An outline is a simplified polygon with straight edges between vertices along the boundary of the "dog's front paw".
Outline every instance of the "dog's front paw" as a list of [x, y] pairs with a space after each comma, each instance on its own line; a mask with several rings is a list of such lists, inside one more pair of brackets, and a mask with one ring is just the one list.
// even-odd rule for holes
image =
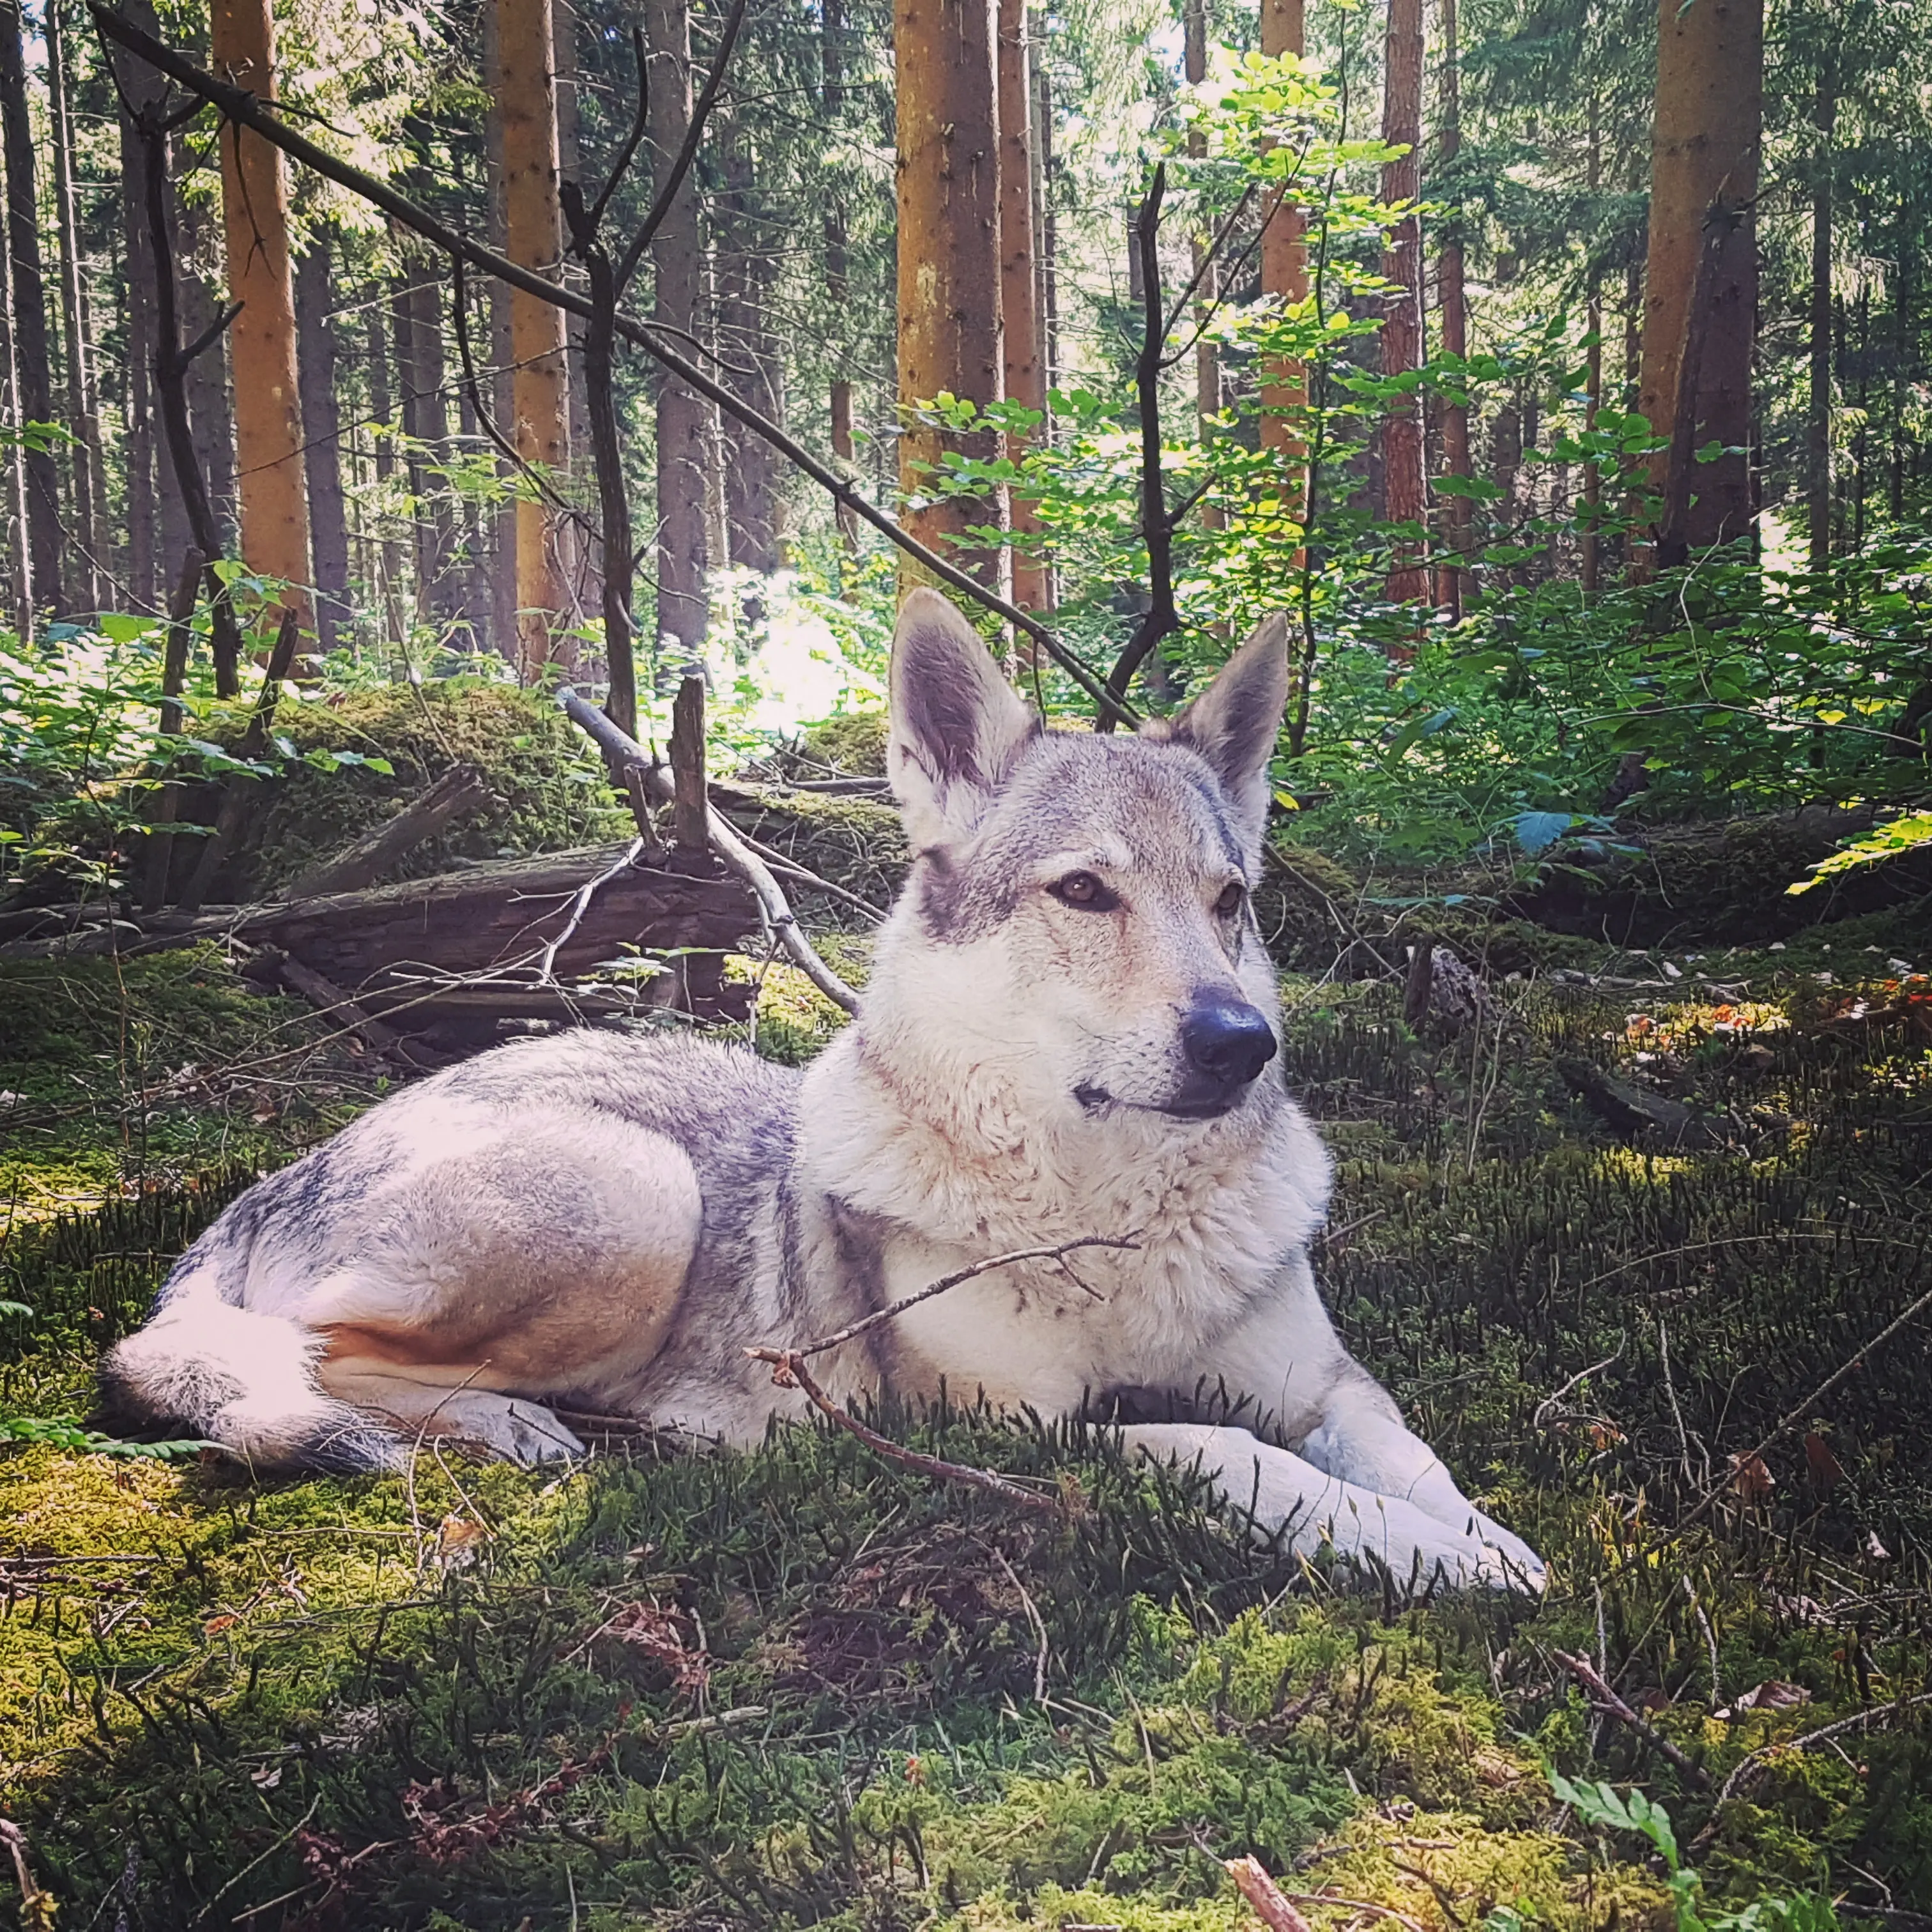
[[1541, 1594], [1548, 1586], [1548, 1570], [1546, 1564], [1522, 1538], [1479, 1511], [1471, 1511], [1474, 1534], [1503, 1571], [1496, 1586], [1521, 1591], [1531, 1594]]

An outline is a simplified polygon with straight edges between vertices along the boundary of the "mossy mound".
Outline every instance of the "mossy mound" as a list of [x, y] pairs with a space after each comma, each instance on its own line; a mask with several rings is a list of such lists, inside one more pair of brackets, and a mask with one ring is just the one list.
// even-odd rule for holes
[[887, 713], [882, 710], [847, 712], [805, 728], [799, 746], [806, 758], [825, 768], [823, 776], [883, 778], [886, 776]]
[[374, 829], [454, 764], [468, 763], [482, 772], [494, 802], [407, 856], [392, 877], [424, 877], [466, 862], [569, 848], [622, 836], [631, 824], [586, 742], [545, 697], [494, 681], [466, 677], [343, 694], [311, 704], [284, 700], [276, 711], [275, 730], [298, 754], [346, 750], [388, 760], [392, 776], [356, 766], [329, 772], [293, 760], [268, 784], [248, 836], [218, 885], [221, 898], [268, 898], [308, 867]]

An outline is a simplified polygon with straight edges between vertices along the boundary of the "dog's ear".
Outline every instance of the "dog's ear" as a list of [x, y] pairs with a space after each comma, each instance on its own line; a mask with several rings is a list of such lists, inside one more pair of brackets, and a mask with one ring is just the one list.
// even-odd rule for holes
[[899, 615], [891, 659], [888, 772], [915, 851], [941, 847], [970, 835], [982, 817], [1018, 752], [1038, 728], [1033, 715], [1008, 684], [984, 644], [958, 611], [938, 592], [921, 587], [908, 594]]
[[1196, 751], [1208, 762], [1241, 819], [1241, 830], [1252, 847], [1258, 844], [1265, 826], [1270, 794], [1268, 771], [1285, 712], [1288, 688], [1286, 620], [1276, 612], [1264, 618], [1207, 688], [1172, 722], [1168, 736]]

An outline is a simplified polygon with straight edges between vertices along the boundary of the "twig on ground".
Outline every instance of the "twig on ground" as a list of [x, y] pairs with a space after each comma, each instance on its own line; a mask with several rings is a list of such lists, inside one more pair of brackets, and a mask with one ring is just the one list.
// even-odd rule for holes
[[1225, 1868], [1243, 1898], [1271, 1932], [1313, 1932], [1309, 1923], [1257, 1859], [1249, 1856], [1223, 1862]]
[[1043, 1708], [1046, 1706], [1046, 1676], [1049, 1654], [1047, 1630], [1038, 1608], [1004, 1552], [995, 1548], [992, 1552], [1018, 1596], [1038, 1642], [1034, 1669], [1034, 1700]]
[[40, 1889], [34, 1880], [26, 1859], [26, 1837], [21, 1828], [10, 1820], [0, 1818], [0, 1843], [4, 1843], [10, 1855], [21, 1897], [20, 1917], [23, 1927], [50, 1932], [54, 1923], [56, 1904], [52, 1895]]
[[1064, 1512], [1062, 1498], [1028, 1490], [993, 1472], [907, 1448], [862, 1424], [834, 1400], [809, 1373], [800, 1352], [753, 1347], [746, 1352], [750, 1358], [771, 1364], [776, 1386], [799, 1388], [827, 1419], [881, 1456], [934, 1478], [975, 1488], [1036, 1513], [1058, 1516]]
[[1064, 1265], [1065, 1256], [1079, 1250], [1098, 1247], [1127, 1250], [1137, 1250], [1138, 1243], [1130, 1238], [1085, 1235], [1055, 1246], [1020, 1250], [982, 1260], [938, 1280], [916, 1293], [856, 1321], [824, 1338], [802, 1346], [793, 1352], [802, 1359], [826, 1352], [886, 1322], [914, 1306], [986, 1273], [1030, 1260], [1054, 1262], [1091, 1299], [1102, 1299]]
[[1598, 1708], [1613, 1716], [1666, 1759], [1697, 1790], [1709, 1790], [1712, 1782], [1709, 1774], [1631, 1707], [1610, 1684], [1595, 1666], [1583, 1658], [1555, 1649], [1550, 1654], [1576, 1679]]
[[[1771, 1760], [1781, 1753], [1804, 1750], [1882, 1718], [1916, 1707], [1932, 1704], [1932, 1690], [1873, 1706], [1797, 1737], [1774, 1741], [1752, 1751], [1735, 1766], [1716, 1794], [1716, 1806], [1720, 1809], [1744, 1785], [1768, 1769]], [[1706, 1829], [1706, 1836], [1714, 1828], [1714, 1820]]]

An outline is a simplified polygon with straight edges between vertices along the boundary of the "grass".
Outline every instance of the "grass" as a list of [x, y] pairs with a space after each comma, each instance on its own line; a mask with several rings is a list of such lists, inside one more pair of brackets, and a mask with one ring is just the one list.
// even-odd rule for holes
[[[849, 1438], [791, 1428], [746, 1457], [680, 1459], [639, 1443], [560, 1477], [423, 1456], [409, 1478], [253, 1484], [220, 1461], [164, 1466], [24, 1445], [1, 1451], [0, 1799], [67, 1924], [549, 1928], [1115, 1926], [1151, 1932], [1250, 1926], [1220, 1862], [1252, 1852], [1291, 1890], [1397, 1911], [1427, 1932], [1666, 1925], [1677, 1909], [1646, 1840], [1558, 1802], [1543, 1769], [1646, 1790], [1670, 1810], [1714, 1915], [1755, 1903], [1762, 1928], [1818, 1889], [1902, 1932], [1932, 1909], [1932, 1707], [1890, 1708], [1926, 1689], [1932, 1457], [1924, 1322], [1866, 1345], [1932, 1282], [1924, 1174], [1932, 1063], [1915, 988], [1887, 964], [1915, 935], [1838, 932], [1781, 952], [1611, 964], [1633, 986], [1511, 986], [1490, 1022], [1450, 1038], [1403, 1028], [1394, 988], [1291, 981], [1291, 1075], [1338, 1151], [1340, 1192], [1319, 1268], [1342, 1328], [1461, 1476], [1550, 1558], [1556, 1581], [1546, 1600], [1408, 1600], [1392, 1578], [1364, 1590], [1253, 1546], [1185, 1478], [1125, 1467], [1105, 1435], [958, 1409], [878, 1419], [927, 1448], [1068, 1486], [1064, 1516], [1039, 1521], [882, 1464]], [[77, 968], [7, 968], [0, 1012], [27, 986], [33, 1018], [0, 1036], [0, 1084], [28, 1094], [39, 1125], [9, 1142], [22, 1180], [4, 1253], [8, 1406], [74, 1413], [92, 1354], [139, 1313], [166, 1261], [239, 1185], [368, 1095], [338, 1048], [320, 1046], [265, 1120], [248, 1087], [293, 1016], [236, 985], [212, 958], [83, 982]], [[1717, 1144], [1698, 1152], [1624, 1144], [1582, 1107], [1557, 1070], [1578, 1053], [1692, 1105]], [[151, 1064], [246, 1064], [148, 1105], [146, 1140], [126, 1128], [122, 1012], [141, 1012]], [[776, 970], [760, 1039], [788, 1058], [811, 1053], [834, 1024]], [[1556, 1652], [1591, 1656], [1694, 1772], [1586, 1703]], [[1320, 1932], [1367, 1932], [1371, 1918], [1345, 1904], [1304, 1905]], [[1810, 1744], [1792, 1742], [1863, 1710], [1880, 1714]]]

